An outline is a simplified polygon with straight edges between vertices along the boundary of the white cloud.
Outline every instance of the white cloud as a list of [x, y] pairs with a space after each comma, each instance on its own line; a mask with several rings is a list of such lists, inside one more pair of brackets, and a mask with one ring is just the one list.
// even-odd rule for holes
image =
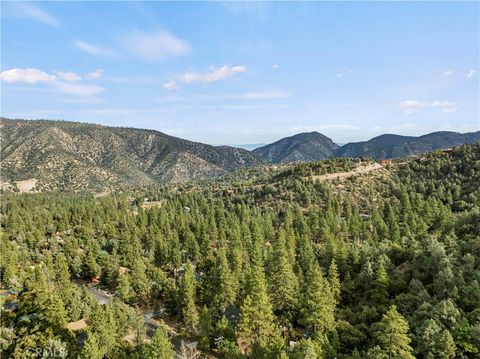
[[451, 69], [447, 69], [449, 70], [445, 70], [443, 73], [444, 76], [452, 76], [454, 73], [455, 72]]
[[335, 74], [336, 79], [337, 78], [341, 78], [344, 77], [344, 74], [340, 73], [339, 73]]
[[452, 113], [458, 110], [454, 102], [444, 101], [439, 101], [437, 100], [430, 103], [421, 101], [413, 100], [405, 100], [399, 105], [404, 111], [404, 113], [408, 114], [412, 114], [416, 113], [425, 108], [436, 108], [440, 110], [445, 113]]
[[274, 69], [278, 69], [279, 67], [279, 65], [277, 64], [273, 64], [272, 67]]
[[231, 66], [225, 65], [219, 68], [210, 67], [208, 71], [204, 72], [188, 72], [183, 75], [180, 80], [183, 83], [198, 83], [196, 82], [204, 83], [213, 82], [221, 80], [232, 77], [239, 73], [247, 72], [247, 67], [242, 65], [238, 66]]
[[73, 72], [62, 72], [58, 71], [60, 72], [56, 72], [57, 77], [60, 79], [68, 82], [72, 82], [79, 81], [82, 79], [80, 76]]
[[50, 82], [56, 80], [56, 78], [54, 75], [50, 75], [45, 72], [38, 69], [32, 68], [20, 69], [22, 68], [14, 68], [12, 69], [3, 71], [0, 75], [1, 79], [6, 82], [13, 83], [25, 83], [34, 84], [44, 82]]
[[20, 3], [18, 2], [13, 5], [13, 11], [15, 16], [30, 18], [37, 21], [42, 23], [53, 27], [57, 27], [60, 25], [60, 21], [58, 19], [41, 8], [35, 5], [28, 3]]
[[87, 73], [86, 77], [90, 79], [98, 79], [103, 75], [104, 71], [105, 70], [99, 69], [96, 70], [92, 72]]
[[97, 45], [80, 40], [74, 40], [73, 43], [75, 47], [91, 55], [98, 56], [105, 56], [112, 57], [117, 56], [117, 53], [113, 50], [109, 48]]
[[135, 31], [121, 38], [121, 43], [129, 52], [138, 57], [148, 60], [162, 60], [170, 57], [186, 55], [191, 52], [191, 48], [188, 42], [178, 38], [166, 31], [160, 31], [153, 33], [148, 33], [137, 31]]
[[469, 78], [473, 78], [477, 73], [477, 71], [473, 69], [470, 69], [466, 76]]
[[78, 96], [94, 96], [99, 94], [105, 91], [105, 88], [97, 85], [87, 84], [75, 84], [61, 81], [57, 81], [52, 84], [58, 90], [66, 94]]
[[291, 96], [290, 92], [282, 90], [271, 90], [267, 91], [263, 91], [247, 92], [236, 94], [209, 95], [201, 95], [195, 96], [202, 100], [270, 100], [286, 98]]
[[290, 93], [289, 93], [285, 91], [277, 90], [273, 90], [271, 91], [249, 92], [240, 95], [236, 97], [240, 99], [251, 100], [272, 99], [278, 99], [290, 97]]
[[32, 68], [22, 69], [16, 68], [0, 72], [0, 76], [3, 81], [10, 83], [22, 83], [35, 84], [44, 83], [49, 85], [58, 91], [66, 94], [78, 96], [93, 96], [105, 91], [103, 87], [96, 85], [88, 84], [80, 82], [83, 79], [74, 72], [57, 72], [56, 75], [52, 75], [38, 69]]
[[164, 83], [163, 87], [167, 90], [174, 90], [180, 88], [176, 81], [170, 81], [165, 83]]
[[455, 103], [454, 102], [442, 101], [435, 101], [430, 105], [434, 108], [439, 108], [445, 113], [452, 113], [457, 111], [457, 108]]
[[419, 111], [423, 108], [427, 106], [428, 105], [424, 102], [413, 100], [406, 100], [402, 102], [401, 102], [400, 106], [404, 111], [404, 113], [409, 114], [413, 114], [418, 112]]

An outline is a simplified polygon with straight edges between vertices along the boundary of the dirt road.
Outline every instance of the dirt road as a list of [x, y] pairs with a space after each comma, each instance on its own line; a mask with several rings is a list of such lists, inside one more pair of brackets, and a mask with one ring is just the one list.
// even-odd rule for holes
[[326, 181], [338, 179], [343, 178], [347, 178], [361, 174], [363, 174], [383, 168], [383, 166], [378, 163], [374, 163], [364, 166], [360, 166], [351, 171], [347, 172], [341, 172], [333, 173], [322, 175], [313, 176], [314, 181]]

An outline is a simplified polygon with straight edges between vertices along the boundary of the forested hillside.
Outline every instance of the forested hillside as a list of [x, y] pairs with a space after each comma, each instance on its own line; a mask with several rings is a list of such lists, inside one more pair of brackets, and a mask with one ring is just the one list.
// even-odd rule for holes
[[224, 175], [237, 170], [260, 164], [262, 161], [246, 150], [226, 146], [217, 147], [173, 137], [157, 131], [129, 128], [109, 127], [85, 123], [41, 120], [35, 121], [0, 119], [1, 143], [2, 188], [18, 188], [20, 183], [29, 181], [32, 189], [37, 191], [60, 190], [87, 190], [100, 192], [113, 190], [118, 187], [147, 185], [160, 182], [165, 183], [183, 182], [194, 179], [209, 178]]
[[[1, 211], [1, 242], [2, 318], [0, 338], [2, 357], [23, 358], [28, 354], [54, 352], [65, 358], [173, 358], [174, 352], [187, 358], [202, 354], [222, 358], [477, 358], [480, 353], [480, 145], [476, 144], [389, 164], [382, 168], [359, 160], [331, 159], [325, 161], [244, 170], [229, 178], [172, 186], [156, 186], [116, 192], [100, 198], [81, 193], [19, 194], [3, 195]], [[342, 177], [328, 174], [340, 172], [351, 173]]]

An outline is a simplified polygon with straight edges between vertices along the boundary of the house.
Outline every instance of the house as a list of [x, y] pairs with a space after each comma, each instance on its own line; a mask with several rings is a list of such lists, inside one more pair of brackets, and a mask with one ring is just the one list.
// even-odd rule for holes
[[382, 166], [386, 166], [391, 164], [392, 162], [392, 160], [386, 159], [382, 159], [381, 161], [380, 159], [380, 163]]

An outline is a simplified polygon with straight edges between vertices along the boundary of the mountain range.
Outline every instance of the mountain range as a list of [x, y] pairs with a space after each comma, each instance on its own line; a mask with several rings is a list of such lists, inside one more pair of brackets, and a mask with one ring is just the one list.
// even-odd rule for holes
[[332, 157], [367, 157], [375, 159], [397, 158], [480, 141], [480, 131], [462, 134], [453, 132], [436, 132], [419, 137], [385, 134], [364, 142], [350, 143], [340, 146], [327, 137], [317, 132], [301, 133], [249, 151], [244, 149], [227, 146], [213, 146], [178, 138], [153, 130], [118, 127], [109, 127], [93, 124], [62, 121], [38, 120], [13, 120], [1, 118], [0, 122], [1, 168], [1, 189], [11, 189], [27, 180], [27, 190], [33, 187], [37, 190], [77, 190], [108, 191], [119, 186], [146, 185], [160, 182], [169, 183], [183, 182], [193, 179], [201, 179], [217, 177], [242, 169], [270, 163], [283, 163], [303, 161], [314, 161]]
[[91, 124], [60, 121], [49, 121], [43, 120], [33, 121], [0, 119], [2, 182], [13, 182], [35, 178], [38, 182], [36, 188], [47, 189], [80, 189], [107, 190], [115, 186], [136, 185], [144, 185], [160, 182], [182, 182], [192, 179], [216, 177], [245, 168], [260, 165], [263, 161], [247, 150], [225, 146], [218, 147], [176, 138], [157, 131], [129, 128], [108, 127]]

